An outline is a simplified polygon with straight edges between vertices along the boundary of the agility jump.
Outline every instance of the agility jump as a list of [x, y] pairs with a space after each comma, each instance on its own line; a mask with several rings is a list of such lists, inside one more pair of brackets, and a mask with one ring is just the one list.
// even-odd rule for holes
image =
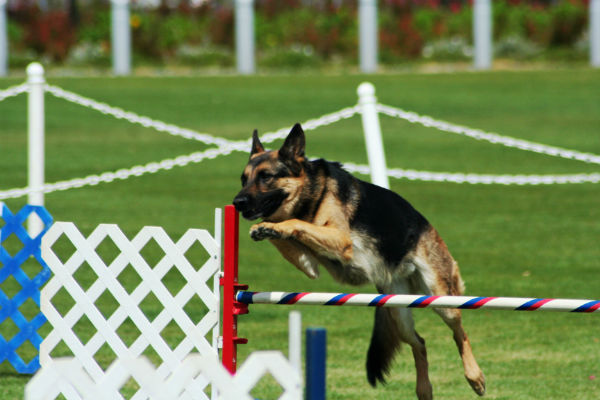
[[248, 304], [346, 306], [427, 308], [487, 309], [521, 311], [542, 311], [588, 313], [600, 314], [600, 300], [538, 298], [449, 296], [404, 295], [398, 294], [359, 294], [303, 292], [255, 292], [245, 291], [248, 287], [238, 282], [238, 262], [239, 216], [233, 205], [225, 206], [224, 247], [224, 275], [221, 281], [223, 288], [223, 342], [222, 363], [231, 372], [235, 372], [237, 359], [237, 344], [245, 344], [249, 340], [237, 337], [237, 316], [249, 313]]

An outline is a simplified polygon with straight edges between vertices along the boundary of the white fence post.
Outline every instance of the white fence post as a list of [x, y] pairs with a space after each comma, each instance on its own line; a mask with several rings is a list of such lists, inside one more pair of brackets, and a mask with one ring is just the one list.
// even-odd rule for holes
[[235, 0], [235, 30], [236, 52], [236, 57], [237, 71], [241, 74], [253, 74], [255, 71], [255, 42], [254, 19], [254, 13], [253, 0]]
[[7, 35], [8, 28], [6, 10], [7, 0], [0, 0], [0, 76], [6, 76], [8, 72], [8, 33]]
[[366, 145], [369, 164], [371, 172], [371, 182], [385, 188], [389, 188], [389, 183], [381, 133], [380, 123], [376, 106], [377, 102], [375, 95], [375, 87], [371, 84], [366, 82], [359, 85], [357, 92], [359, 97], [359, 103], [361, 110], [362, 122]]
[[129, 75], [131, 71], [131, 40], [130, 19], [129, 0], [111, 0], [111, 30], [112, 34], [111, 39], [112, 52], [113, 72], [116, 75]]
[[[223, 215], [221, 208], [215, 208], [214, 233], [214, 240], [218, 247], [215, 256], [214, 255], [216, 263], [219, 267], [219, 271], [213, 276], [213, 293], [220, 293], [222, 273], [221, 269], [222, 261], [222, 233]], [[212, 345], [214, 349], [219, 349], [223, 347], [222, 342], [222, 337], [219, 329], [220, 325], [221, 311], [220, 303], [218, 301], [214, 310], [217, 320], [212, 332]], [[211, 392], [211, 400], [219, 400], [219, 395], [215, 387]]]
[[297, 370], [299, 375], [302, 376], [301, 347], [302, 326], [301, 319], [301, 313], [298, 311], [291, 311], [289, 315], [289, 345], [288, 343], [289, 359], [290, 363], [295, 370]]
[[377, 16], [377, 0], [359, 0], [359, 56], [360, 70], [365, 73], [373, 73], [377, 71], [378, 57], [378, 40], [377, 35], [378, 31]]
[[590, 0], [589, 8], [590, 22], [590, 30], [589, 34], [590, 38], [590, 61], [592, 67], [600, 67], [600, 0]]
[[474, 67], [477, 69], [487, 69], [491, 68], [492, 60], [492, 17], [491, 0], [474, 0], [473, 7], [473, 26], [474, 48]]
[[[45, 124], [44, 107], [44, 98], [45, 88], [44, 69], [41, 64], [35, 62], [28, 65], [27, 70], [29, 90], [28, 91], [28, 186], [32, 191], [28, 195], [28, 204], [44, 206], [44, 194], [41, 189], [44, 184], [44, 165], [45, 161], [44, 152], [44, 129]], [[28, 230], [31, 237], [37, 236], [43, 229], [43, 223], [36, 213], [32, 213], [28, 220]]]

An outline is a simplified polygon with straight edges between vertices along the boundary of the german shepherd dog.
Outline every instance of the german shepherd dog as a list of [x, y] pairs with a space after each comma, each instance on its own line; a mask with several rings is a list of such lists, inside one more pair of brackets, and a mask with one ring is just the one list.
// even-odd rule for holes
[[[286, 259], [310, 278], [318, 278], [320, 264], [339, 282], [355, 285], [373, 283], [379, 293], [443, 295], [462, 295], [464, 288], [458, 266], [444, 242], [430, 223], [403, 198], [391, 191], [355, 178], [343, 169], [341, 164], [320, 159], [308, 160], [305, 156], [305, 135], [300, 125], [296, 123], [279, 150], [266, 151], [260, 141], [256, 129], [253, 134], [250, 157], [241, 177], [242, 188], [233, 201], [234, 206], [248, 220], [263, 219], [249, 230], [251, 238], [256, 241], [268, 239]], [[416, 391], [418, 399], [432, 399], [432, 388], [428, 375], [428, 365], [425, 342], [415, 330], [411, 310], [407, 308], [376, 308], [374, 326], [366, 360], [367, 379], [374, 388], [378, 381], [384, 384], [394, 357], [402, 341], [411, 346], [416, 368]], [[434, 309], [451, 329], [463, 363], [466, 379], [478, 396], [485, 393], [485, 378], [473, 355], [470, 343], [462, 327], [460, 309]]]

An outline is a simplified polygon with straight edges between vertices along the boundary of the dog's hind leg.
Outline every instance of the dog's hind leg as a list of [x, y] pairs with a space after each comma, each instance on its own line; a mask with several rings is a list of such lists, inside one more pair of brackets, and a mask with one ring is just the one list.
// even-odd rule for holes
[[461, 319], [461, 311], [457, 309], [434, 309], [444, 321], [453, 331], [453, 337], [456, 344], [463, 363], [465, 377], [472, 388], [478, 395], [483, 396], [485, 393], [485, 378], [473, 354], [469, 340], [462, 326]]
[[[453, 337], [456, 344], [463, 363], [465, 377], [472, 388], [478, 395], [483, 396], [485, 393], [485, 378], [472, 352], [471, 345], [462, 325], [461, 309], [451, 309], [435, 308], [434, 310], [443, 320], [453, 332]], [[421, 277], [416, 285], [417, 289], [413, 289], [414, 292], [423, 293], [439, 296], [450, 295], [462, 295], [462, 284], [459, 289], [455, 285], [449, 286], [444, 284], [447, 280], [438, 281], [435, 285], [426, 286]], [[460, 275], [453, 276], [459, 280], [460, 282]], [[458, 275], [458, 268], [454, 271]]]
[[[405, 342], [411, 346], [416, 368], [416, 393], [419, 400], [429, 400], [433, 398], [432, 389], [428, 373], [428, 365], [426, 348], [424, 339], [419, 336], [415, 329], [411, 310], [406, 308], [377, 308], [375, 315], [375, 323], [367, 358], [367, 373], [369, 382], [374, 387], [378, 379], [381, 383], [385, 383], [384, 375], [388, 373], [391, 362], [401, 343]], [[391, 293], [407, 293], [408, 287], [407, 282], [403, 281], [398, 284], [394, 284]], [[379, 291], [390, 293], [390, 291], [383, 291]]]
[[[451, 295], [463, 295], [464, 285], [457, 264], [450, 254], [445, 244], [433, 228], [422, 237], [422, 240], [418, 243], [413, 262], [417, 267], [418, 273], [414, 275], [411, 281], [411, 289], [413, 293], [424, 293], [438, 296]], [[460, 309], [434, 309], [453, 332], [453, 336], [463, 363], [465, 377], [474, 391], [481, 396], [485, 394], [485, 378], [473, 354], [469, 340], [463, 328]]]
[[[485, 378], [473, 354], [470, 342], [463, 328], [461, 310], [457, 309], [446, 309], [436, 308], [435, 311], [443, 320], [453, 332], [453, 338], [456, 344], [463, 363], [465, 377], [472, 388], [478, 395], [483, 396], [485, 393]], [[451, 278], [444, 280], [433, 288], [433, 295], [462, 295], [464, 290], [464, 285], [460, 276], [458, 266], [454, 260], [452, 260], [451, 273]]]

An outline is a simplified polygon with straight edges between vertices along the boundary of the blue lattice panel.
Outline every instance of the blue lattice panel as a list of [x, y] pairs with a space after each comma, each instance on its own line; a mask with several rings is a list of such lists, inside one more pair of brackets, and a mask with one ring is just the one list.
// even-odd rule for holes
[[[19, 308], [30, 298], [35, 302], [38, 311], [40, 304], [40, 288], [49, 280], [51, 272], [41, 256], [41, 239], [52, 223], [52, 218], [45, 208], [38, 206], [25, 205], [17, 214], [13, 214], [7, 206], [0, 202], [0, 327], [11, 320], [18, 328], [18, 332], [11, 338], [5, 338], [0, 332], [0, 363], [8, 360], [18, 373], [33, 373], [38, 370], [40, 366], [38, 353], [28, 364], [24, 362], [17, 351], [27, 340], [39, 351], [42, 339], [36, 331], [47, 321], [40, 310], [31, 320], [27, 320]], [[24, 225], [31, 214], [37, 214], [44, 224], [44, 229], [34, 238], [30, 237]], [[32, 257], [40, 264], [40, 271], [31, 279], [22, 268], [23, 264]], [[12, 256], [3, 245], [12, 234], [24, 245], [21, 249]], [[2, 284], [11, 277], [20, 285], [20, 289], [11, 298], [2, 289]]]

